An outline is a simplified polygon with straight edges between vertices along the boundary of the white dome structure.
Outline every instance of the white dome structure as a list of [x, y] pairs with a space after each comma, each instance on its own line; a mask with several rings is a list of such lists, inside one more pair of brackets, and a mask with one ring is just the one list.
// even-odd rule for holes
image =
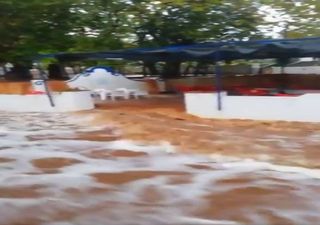
[[143, 91], [148, 91], [148, 86], [146, 82], [142, 81], [137, 81], [131, 80], [127, 78], [121, 74], [114, 72], [111, 67], [90, 67], [83, 72], [75, 76], [71, 79], [67, 81], [67, 85], [71, 88], [76, 88], [92, 90], [98, 89], [115, 90], [120, 88], [133, 89]]

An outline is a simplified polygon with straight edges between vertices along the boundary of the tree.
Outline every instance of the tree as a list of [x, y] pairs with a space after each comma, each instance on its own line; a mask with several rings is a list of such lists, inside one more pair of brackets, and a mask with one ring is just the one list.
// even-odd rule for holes
[[72, 22], [75, 16], [71, 9], [77, 0], [53, 0], [49, 1], [35, 0], [22, 1], [18, 0], [1, 0], [0, 5], [0, 31], [1, 35], [0, 40], [0, 61], [5, 62], [25, 62], [30, 61], [32, 56], [34, 56], [39, 52], [54, 51], [58, 51], [67, 49], [73, 43], [70, 33], [73, 27]]
[[[217, 40], [229, 40], [234, 39], [239, 40], [257, 38], [262, 36], [258, 26], [263, 20], [263, 15], [257, 13], [262, 4], [268, 4], [267, 0], [231, 0], [163, 0], [159, 1], [149, 0], [53, 0], [49, 1], [37, 0], [22, 1], [18, 0], [0, 0], [0, 34], [0, 61], [20, 61], [39, 53], [66, 51], [81, 51], [108, 50], [132, 47], [143, 47], [186, 44], [198, 42]], [[180, 61], [167, 63], [164, 76], [168, 77], [179, 74]], [[155, 74], [154, 62], [144, 62]]]
[[78, 18], [75, 24], [74, 30], [73, 32], [76, 42], [75, 46], [70, 50], [74, 51], [101, 50], [109, 50], [118, 49], [126, 47], [126, 40], [132, 32], [127, 21], [131, 17], [127, 13], [127, 9], [129, 5], [128, 1], [120, 0], [81, 0], [79, 4], [73, 8], [73, 11], [77, 13]]
[[129, 13], [132, 17], [132, 26], [136, 35], [138, 45], [144, 45], [159, 46], [163, 45], [192, 43], [196, 41], [204, 41], [222, 39], [236, 39], [251, 38], [261, 36], [256, 26], [260, 19], [255, 5], [251, 5], [251, 1], [243, 0], [213, 0], [191, 1], [187, 0], [165, 1], [145, 1], [137, 0], [132, 2], [132, 6]]
[[[260, 37], [262, 36], [257, 27], [258, 22], [262, 19], [257, 13], [257, 7], [247, 0], [209, 0], [193, 1], [187, 0], [165, 1], [131, 0], [132, 5], [127, 9], [132, 19], [131, 24], [136, 37], [136, 43], [140, 46], [158, 46], [184, 44], [190, 44], [198, 42], [213, 40], [247, 39]], [[163, 76], [166, 77], [171, 77], [175, 75], [179, 75], [179, 71], [180, 61], [174, 62], [167, 62]]]

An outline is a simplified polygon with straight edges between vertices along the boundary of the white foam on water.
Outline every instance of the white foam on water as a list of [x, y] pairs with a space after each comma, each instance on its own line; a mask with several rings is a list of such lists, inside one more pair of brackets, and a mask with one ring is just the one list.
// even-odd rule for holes
[[223, 167], [236, 169], [239, 171], [245, 172], [256, 171], [271, 171], [280, 172], [286, 174], [291, 174], [302, 175], [296, 178], [303, 178], [307, 177], [315, 179], [320, 179], [320, 169], [311, 169], [302, 167], [288, 166], [278, 165], [270, 163], [265, 162], [261, 162], [251, 159], [247, 159], [237, 162], [232, 162], [228, 163], [228, 162], [222, 164]]
[[219, 220], [206, 220], [208, 219], [193, 218], [183, 217], [178, 219], [179, 223], [178, 221], [179, 224], [192, 225], [196, 224], [199, 225], [239, 225], [241, 224], [233, 221]]
[[46, 223], [43, 225], [74, 225], [74, 223], [64, 222], [55, 222], [51, 223]]
[[[208, 206], [208, 200], [204, 196], [215, 194], [227, 197], [229, 191], [248, 188], [259, 188], [272, 190], [276, 193], [279, 188], [293, 198], [302, 203], [304, 207], [294, 206], [280, 207], [278, 203], [278, 195], [270, 195], [267, 202], [262, 198], [258, 209], [255, 205], [246, 209], [248, 213], [244, 216], [254, 224], [270, 224], [267, 216], [258, 214], [260, 209], [267, 210], [278, 217], [297, 225], [311, 216], [319, 219], [320, 201], [318, 193], [320, 186], [320, 171], [316, 169], [279, 165], [267, 162], [231, 157], [215, 154], [207, 156], [179, 154], [168, 142], [160, 142], [156, 145], [147, 145], [129, 140], [103, 141], [94, 141], [71, 139], [79, 133], [97, 131], [106, 127], [88, 127], [82, 124], [78, 117], [64, 114], [12, 114], [0, 113], [0, 158], [13, 158], [14, 161], [0, 163], [0, 188], [11, 188], [41, 186], [39, 197], [14, 198], [3, 196], [0, 190], [0, 223], [9, 224], [17, 221], [19, 217], [23, 221], [26, 215], [32, 213], [43, 220], [43, 225], [67, 225], [71, 224], [84, 225], [96, 224], [103, 225], [128, 225], [133, 223], [142, 225], [155, 224], [186, 224], [205, 225], [210, 224], [231, 225], [244, 224], [230, 217], [212, 218], [201, 218], [195, 215], [197, 211]], [[122, 177], [126, 172], [155, 171], [155, 175], [145, 179], [138, 177], [123, 183], [100, 183], [90, 175], [94, 173], [117, 174]], [[32, 159], [57, 158], [76, 159], [80, 162], [59, 168], [57, 172], [50, 174], [44, 172], [32, 164]], [[145, 152], [148, 154], [138, 157], [116, 157], [96, 158], [88, 155], [93, 149], [109, 153], [115, 150], [127, 150], [135, 152]], [[80, 211], [68, 221], [50, 221], [60, 211]], [[225, 179], [234, 179], [246, 177], [250, 180], [245, 182], [223, 183]], [[91, 188], [99, 188], [109, 190], [105, 192], [89, 193]], [[170, 175], [157, 175], [156, 171], [182, 173]], [[29, 135], [49, 137], [29, 141]], [[188, 178], [182, 182], [170, 182], [174, 178]], [[207, 166], [203, 168], [191, 167], [189, 165]], [[243, 211], [239, 210], [239, 215], [243, 217]], [[287, 190], [287, 186], [293, 190]], [[71, 188], [71, 192], [65, 191]]]
[[262, 142], [273, 142], [277, 144], [279, 148], [280, 148], [287, 151], [294, 152], [298, 152], [303, 150], [304, 141], [310, 137], [295, 137], [294, 140], [285, 136], [275, 135], [266, 135], [261, 138], [259, 138], [259, 141]]
[[310, 135], [306, 137], [303, 138], [306, 138], [308, 141], [313, 142], [320, 142], [320, 133], [318, 132], [319, 133], [315, 133]]

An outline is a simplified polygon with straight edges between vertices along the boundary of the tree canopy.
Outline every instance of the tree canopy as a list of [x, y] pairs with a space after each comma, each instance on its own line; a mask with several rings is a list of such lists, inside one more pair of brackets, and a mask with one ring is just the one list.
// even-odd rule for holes
[[37, 53], [43, 51], [63, 51], [68, 49], [73, 42], [70, 32], [73, 28], [73, 20], [76, 15], [70, 10], [75, 2], [71, 0], [53, 0], [49, 1], [35, 0], [22, 1], [18, 0], [0, 0], [0, 34], [0, 61], [10, 61], [25, 60]]
[[292, 37], [315, 36], [320, 35], [319, 20], [320, 2], [312, 0], [280, 1], [266, 0], [133, 0], [31, 0], [26, 1], [16, 0], [0, 0], [0, 62], [15, 62], [27, 60], [38, 53], [87, 51], [117, 49], [130, 47], [159, 46], [171, 44], [185, 44], [204, 41], [217, 40], [228, 40], [233, 39], [240, 40], [255, 39], [267, 36], [279, 36]]

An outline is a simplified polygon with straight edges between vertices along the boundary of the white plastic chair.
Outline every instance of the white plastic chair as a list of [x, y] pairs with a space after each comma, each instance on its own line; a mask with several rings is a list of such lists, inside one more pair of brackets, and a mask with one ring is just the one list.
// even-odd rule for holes
[[114, 101], [115, 99], [112, 91], [111, 90], [101, 89], [95, 89], [94, 88], [93, 93], [99, 96], [102, 101], [106, 100], [109, 96], [110, 98], [110, 99]]
[[119, 89], [116, 89], [116, 91], [121, 93], [122, 92], [125, 99], [130, 99], [131, 95], [132, 96], [136, 99], [140, 98], [139, 97], [148, 95], [149, 94], [145, 91], [138, 90], [134, 89], [121, 88], [117, 88]]
[[128, 99], [130, 99], [130, 97], [134, 91], [135, 90], [132, 90], [124, 88], [117, 88], [114, 92], [117, 96], [122, 97], [127, 100]]
[[143, 97], [148, 96], [148, 92], [146, 91], [138, 90], [134, 93], [134, 96], [137, 100], [139, 97]]

